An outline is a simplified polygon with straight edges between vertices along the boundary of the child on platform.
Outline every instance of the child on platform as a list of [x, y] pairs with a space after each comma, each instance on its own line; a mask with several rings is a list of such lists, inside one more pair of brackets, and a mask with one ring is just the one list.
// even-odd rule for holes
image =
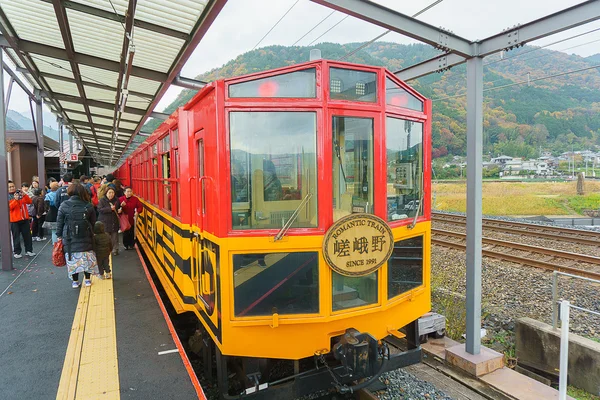
[[112, 248], [112, 244], [110, 236], [104, 231], [104, 223], [97, 221], [94, 226], [94, 250], [96, 254], [99, 272], [101, 278], [111, 279], [111, 273], [109, 259]]

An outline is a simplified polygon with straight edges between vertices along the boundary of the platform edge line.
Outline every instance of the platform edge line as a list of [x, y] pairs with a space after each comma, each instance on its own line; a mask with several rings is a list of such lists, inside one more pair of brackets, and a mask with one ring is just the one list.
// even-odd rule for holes
[[185, 351], [176, 333], [173, 325], [170, 319], [154, 283], [151, 277], [147, 266], [139, 249], [139, 244], [136, 244], [135, 248], [143, 268], [148, 281], [151, 287], [169, 330], [175, 344], [178, 349], [185, 367], [198, 396], [198, 400], [207, 400], [207, 399], [198, 379], [193, 369]]
[[80, 360], [83, 347], [83, 341], [85, 330], [89, 300], [90, 291], [80, 288], [80, 293], [74, 318], [69, 341], [57, 392], [56, 400], [68, 400], [75, 399]]

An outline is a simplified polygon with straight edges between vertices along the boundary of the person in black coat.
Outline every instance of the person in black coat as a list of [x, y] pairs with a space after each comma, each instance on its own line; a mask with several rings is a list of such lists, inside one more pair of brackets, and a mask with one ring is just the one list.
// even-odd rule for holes
[[109, 186], [104, 196], [99, 201], [97, 208], [99, 217], [97, 218], [105, 225], [105, 232], [109, 234], [111, 238], [113, 255], [118, 255], [118, 249], [119, 245], [118, 240], [118, 232], [120, 227], [118, 215], [122, 212], [120, 204], [116, 196], [115, 189]]
[[97, 273], [97, 264], [96, 257], [93, 250], [93, 227], [96, 221], [95, 213], [92, 205], [89, 200], [89, 196], [82, 184], [71, 184], [68, 188], [68, 200], [62, 202], [58, 210], [57, 223], [57, 232], [58, 240], [63, 240], [63, 244], [67, 265], [68, 273], [72, 280], [72, 287], [76, 288], [80, 286], [79, 279], [79, 273], [83, 272], [85, 276], [85, 286], [91, 286], [91, 273]]

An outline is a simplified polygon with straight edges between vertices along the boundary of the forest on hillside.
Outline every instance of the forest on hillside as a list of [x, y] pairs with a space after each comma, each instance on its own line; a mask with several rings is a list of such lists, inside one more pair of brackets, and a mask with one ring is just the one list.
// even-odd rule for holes
[[[600, 70], [594, 66], [600, 64], [600, 54], [585, 58], [566, 53], [528, 46], [501, 54], [487, 57], [484, 62], [484, 154], [492, 156], [503, 154], [515, 157], [537, 158], [541, 151], [550, 151], [556, 155], [568, 150], [600, 149]], [[408, 83], [433, 101], [433, 158], [466, 154], [466, 66], [462, 65], [440, 74], [433, 74]], [[211, 81], [295, 64], [307, 61], [312, 47], [269, 46], [242, 54], [220, 67], [199, 75], [197, 79]], [[362, 64], [384, 66], [393, 72], [440, 54], [436, 49], [424, 44], [403, 45], [389, 42], [376, 42], [353, 55], [347, 61]], [[322, 43], [317, 46], [325, 59], [338, 59], [363, 43], [340, 44]], [[197, 92], [186, 90], [164, 111], [170, 113], [190, 99]], [[144, 130], [156, 129], [159, 122], [151, 120]], [[562, 75], [566, 72], [587, 69], [588, 70]]]

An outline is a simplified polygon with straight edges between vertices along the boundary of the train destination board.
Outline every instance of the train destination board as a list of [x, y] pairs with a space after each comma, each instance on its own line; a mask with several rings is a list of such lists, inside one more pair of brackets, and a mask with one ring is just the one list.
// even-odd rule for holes
[[358, 214], [352, 214], [342, 218], [333, 224], [327, 232], [323, 244], [323, 252], [325, 260], [334, 271], [346, 276], [363, 276], [375, 271], [389, 259], [392, 253], [394, 244], [392, 231], [383, 219], [370, 214], [362, 213]]

